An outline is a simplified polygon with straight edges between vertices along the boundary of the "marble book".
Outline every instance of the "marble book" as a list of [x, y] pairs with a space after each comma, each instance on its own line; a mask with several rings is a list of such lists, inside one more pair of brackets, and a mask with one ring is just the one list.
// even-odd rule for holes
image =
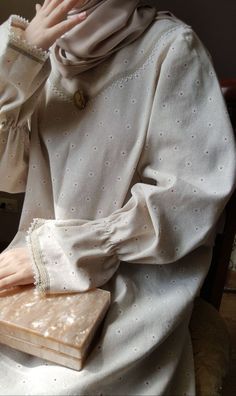
[[47, 295], [42, 295], [33, 286], [21, 286], [6, 290], [0, 291], [0, 343], [4, 344], [16, 349], [76, 370], [80, 370], [83, 366], [91, 344], [96, 332], [106, 313], [110, 304], [110, 292], [101, 289], [97, 289], [83, 293], [78, 293]]

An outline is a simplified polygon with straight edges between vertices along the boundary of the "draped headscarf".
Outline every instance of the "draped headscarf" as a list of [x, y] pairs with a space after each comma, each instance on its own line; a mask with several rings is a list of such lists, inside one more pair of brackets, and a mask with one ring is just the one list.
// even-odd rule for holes
[[137, 0], [85, 0], [83, 5], [79, 5], [81, 2], [68, 13], [68, 18], [75, 14], [83, 11], [87, 11], [87, 18], [78, 24], [63, 36], [52, 46], [51, 51], [53, 58], [57, 68], [63, 77], [68, 78], [72, 78], [89, 69], [97, 65], [115, 52], [137, 39], [154, 20], [156, 13], [156, 9], [143, 1]]

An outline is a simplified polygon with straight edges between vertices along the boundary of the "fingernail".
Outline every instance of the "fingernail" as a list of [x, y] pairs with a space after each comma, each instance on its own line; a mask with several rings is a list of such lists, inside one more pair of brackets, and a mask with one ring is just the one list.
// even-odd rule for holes
[[86, 11], [84, 11], [79, 14], [79, 15], [81, 19], [84, 19], [87, 15]]

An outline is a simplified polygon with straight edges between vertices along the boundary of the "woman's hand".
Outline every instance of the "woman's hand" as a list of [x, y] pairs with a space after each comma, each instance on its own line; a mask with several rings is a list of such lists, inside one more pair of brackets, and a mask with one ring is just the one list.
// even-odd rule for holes
[[23, 247], [21, 248], [16, 248], [12, 249], [0, 254], [0, 290], [4, 289], [8, 289], [14, 286], [31, 284], [34, 283], [34, 279], [32, 266], [31, 261], [29, 254], [28, 248]]
[[[80, 13], [68, 19], [65, 19], [69, 11], [76, 5], [78, 5], [78, 0], [45, 0], [43, 5], [36, 4], [36, 14], [25, 30], [24, 33], [24, 37], [27, 42], [40, 48], [44, 50], [48, 50], [54, 43], [60, 37], [80, 22], [86, 18], [86, 12]], [[84, 0], [80, 0], [81, 6], [84, 2]]]

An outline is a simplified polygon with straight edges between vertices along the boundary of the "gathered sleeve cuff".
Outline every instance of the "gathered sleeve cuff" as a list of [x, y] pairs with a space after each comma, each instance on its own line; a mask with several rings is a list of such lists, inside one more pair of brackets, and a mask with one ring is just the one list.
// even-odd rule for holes
[[27, 176], [29, 141], [30, 117], [35, 109], [50, 71], [49, 53], [28, 43], [24, 38], [23, 33], [29, 22], [22, 17], [15, 15], [11, 15], [8, 20], [0, 26], [0, 190], [15, 193], [24, 191]]
[[11, 15], [8, 21], [8, 34], [9, 40], [8, 47], [12, 48], [26, 56], [40, 63], [44, 63], [48, 59], [49, 55], [49, 51], [46, 51], [38, 47], [27, 42], [24, 38], [24, 30], [28, 27], [29, 21], [22, 17], [17, 15]]
[[201, 246], [212, 247], [216, 225], [227, 201], [233, 192], [235, 181], [235, 143], [232, 128], [218, 81], [213, 69], [209, 56], [197, 37], [190, 29], [180, 34], [170, 47], [162, 65], [155, 92], [145, 144], [137, 169], [142, 180], [131, 188], [131, 197], [125, 205], [105, 218], [94, 220], [50, 220], [36, 219], [29, 230], [27, 241], [34, 264], [36, 286], [45, 292], [84, 291], [105, 284], [115, 273], [121, 260], [128, 263], [159, 265], [170, 265]]

